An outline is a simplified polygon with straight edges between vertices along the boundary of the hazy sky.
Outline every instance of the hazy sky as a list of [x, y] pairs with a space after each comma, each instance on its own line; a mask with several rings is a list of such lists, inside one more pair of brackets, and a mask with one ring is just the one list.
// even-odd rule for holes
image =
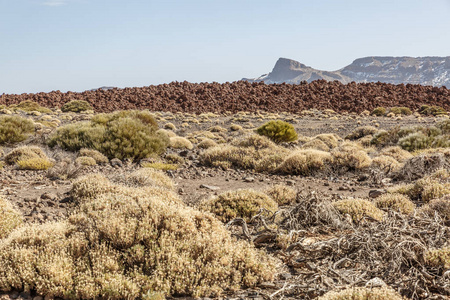
[[106, 85], [121, 87], [140, 86], [186, 80], [192, 82], [235, 81], [245, 77], [256, 77], [271, 70], [279, 57], [290, 58], [321, 70], [337, 70], [347, 65], [357, 58], [367, 56], [450, 56], [450, 0], [391, 0], [387, 1], [341, 0], [270, 0], [247, 1], [243, 0], [156, 1], [116, 0], [0, 0], [0, 93], [48, 92], [52, 90], [81, 91]]

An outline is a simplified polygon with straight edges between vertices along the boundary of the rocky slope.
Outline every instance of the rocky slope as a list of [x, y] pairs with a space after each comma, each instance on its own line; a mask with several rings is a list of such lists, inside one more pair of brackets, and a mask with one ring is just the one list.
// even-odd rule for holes
[[405, 83], [435, 86], [445, 86], [450, 87], [450, 56], [448, 57], [368, 57], [356, 59], [353, 63], [337, 71], [323, 71], [312, 68], [291, 59], [281, 58], [277, 61], [271, 73], [252, 79], [244, 78], [243, 80], [254, 82], [264, 81], [266, 83], [286, 83], [297, 84], [303, 81], [309, 82], [320, 79], [331, 81], [337, 80], [343, 83], [356, 82], [382, 82], [396, 84]]

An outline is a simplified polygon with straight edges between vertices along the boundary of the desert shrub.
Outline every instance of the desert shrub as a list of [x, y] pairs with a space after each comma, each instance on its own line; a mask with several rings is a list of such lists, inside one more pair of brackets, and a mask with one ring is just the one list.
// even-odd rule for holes
[[45, 158], [30, 158], [28, 159], [20, 160], [16, 163], [19, 169], [28, 170], [46, 170], [50, 168], [54, 165], [54, 163]]
[[322, 296], [316, 299], [321, 300], [388, 300], [401, 300], [405, 299], [394, 290], [391, 288], [386, 287], [376, 288], [353, 287], [340, 291], [331, 291]]
[[421, 201], [428, 202], [434, 199], [440, 198], [450, 193], [450, 184], [449, 180], [450, 176], [447, 170], [439, 170], [431, 175], [427, 176], [415, 181], [414, 183], [406, 186], [402, 186], [401, 190], [396, 190], [396, 192], [404, 194], [408, 196], [413, 200], [417, 200]]
[[12, 150], [6, 155], [4, 159], [7, 164], [11, 165], [15, 164], [19, 161], [23, 161], [31, 159], [43, 159], [48, 160], [48, 156], [44, 153], [42, 149], [36, 146], [21, 146], [23, 147], [19, 147]]
[[54, 134], [49, 139], [48, 143], [51, 147], [58, 146], [64, 149], [72, 151], [77, 151], [83, 148], [95, 149], [99, 151], [109, 158], [114, 158], [123, 159], [127, 158], [140, 159], [164, 152], [169, 143], [168, 137], [164, 133], [156, 132], [157, 128], [156, 122], [150, 114], [144, 111], [140, 112], [136, 111], [121, 111], [116, 113], [106, 114], [100, 114], [93, 117], [90, 122], [83, 122], [71, 124], [58, 128]]
[[233, 167], [243, 169], [252, 169], [259, 172], [271, 172], [282, 162], [289, 151], [283, 147], [279, 147], [267, 138], [253, 134], [251, 135], [236, 139], [231, 142], [231, 145], [227, 144], [207, 149], [200, 154], [200, 159], [202, 163], [206, 165], [227, 168]]
[[109, 162], [108, 158], [100, 152], [96, 150], [83, 148], [82, 150], [81, 148], [78, 154], [81, 157], [89, 157], [93, 159], [94, 159], [95, 163], [98, 164], [104, 164]]
[[445, 134], [447, 135], [440, 135], [433, 138], [430, 147], [433, 148], [449, 148], [450, 146], [450, 134]]
[[23, 141], [25, 140], [34, 132], [35, 128], [34, 122], [28, 119], [18, 116], [12, 116], [7, 115], [3, 116], [0, 116], [0, 144], [11, 144]]
[[29, 100], [25, 100], [27, 101], [23, 101], [18, 104], [13, 105], [9, 106], [10, 109], [15, 110], [22, 110], [28, 112], [37, 111], [35, 112], [46, 113], [51, 113], [53, 112], [49, 109], [41, 106], [37, 103], [33, 101]]
[[164, 129], [172, 130], [173, 131], [177, 130], [176, 126], [172, 123], [168, 122], [170, 123], [166, 123], [164, 126]]
[[361, 126], [363, 127], [358, 127], [354, 130], [348, 135], [344, 138], [351, 140], [355, 140], [359, 139], [368, 135], [372, 135], [378, 132], [378, 129], [372, 126]]
[[268, 211], [273, 213], [277, 211], [278, 207], [277, 203], [267, 195], [261, 192], [258, 192], [251, 189], [247, 189], [245, 190], [239, 190], [226, 192], [221, 194], [216, 197], [212, 198], [201, 203], [200, 207], [202, 210], [210, 212], [216, 215], [218, 219], [224, 222], [228, 222], [236, 218], [243, 218], [246, 222], [250, 222], [251, 218], [257, 214], [261, 209], [265, 209]]
[[378, 107], [376, 108], [369, 114], [377, 116], [382, 116], [386, 115], [387, 111], [386, 108], [382, 107]]
[[315, 135], [314, 139], [317, 139], [323, 142], [331, 149], [332, 149], [338, 146], [339, 141], [339, 137], [335, 134], [320, 134], [316, 136]]
[[437, 249], [433, 249], [426, 252], [425, 257], [425, 262], [429, 265], [433, 266], [434, 267], [439, 267], [443, 268], [448, 269], [450, 268], [450, 247], [442, 247], [444, 248]]
[[298, 136], [296, 132], [294, 127], [290, 124], [286, 122], [279, 120], [274, 121], [270, 121], [263, 125], [257, 129], [257, 133], [261, 135], [266, 136], [276, 143], [288, 142], [296, 140]]
[[345, 200], [340, 200], [333, 203], [333, 206], [342, 214], [349, 214], [354, 222], [359, 222], [366, 216], [370, 217], [380, 222], [383, 219], [384, 213], [379, 209], [371, 202], [367, 200], [361, 199], [343, 199]]
[[412, 113], [412, 112], [409, 108], [405, 107], [393, 107], [389, 109], [389, 113], [392, 113], [396, 115], [411, 115]]
[[66, 103], [61, 107], [61, 111], [64, 112], [74, 112], [76, 113], [84, 111], [93, 110], [92, 106], [86, 101], [82, 100], [72, 100]]
[[279, 184], [277, 184], [265, 190], [264, 193], [268, 195], [277, 202], [278, 205], [288, 205], [294, 203], [297, 197], [297, 191], [294, 189], [285, 185]]
[[213, 140], [208, 138], [204, 138], [197, 146], [197, 147], [202, 149], [206, 149], [217, 146], [217, 143]]
[[393, 146], [382, 149], [380, 152], [380, 155], [389, 156], [393, 158], [399, 162], [403, 162], [413, 157], [413, 155], [409, 152], [405, 150], [398, 146]]
[[394, 158], [390, 156], [382, 155], [381, 155], [374, 158], [373, 158], [371, 167], [372, 166], [382, 170], [388, 173], [390, 172], [394, 172], [400, 169], [402, 165], [401, 163], [400, 163]]
[[171, 137], [170, 140], [169, 145], [171, 148], [178, 149], [189, 149], [189, 150], [193, 149], [193, 146], [191, 142], [187, 139], [183, 137], [177, 136], [175, 137]]
[[156, 133], [163, 134], [167, 136], [168, 138], [172, 137], [176, 137], [177, 136], [173, 131], [164, 129], [158, 129]]
[[230, 127], [231, 131], [241, 131], [243, 130], [242, 126], [236, 124], [232, 124]]
[[0, 213], [1, 217], [0, 220], [0, 240], [6, 238], [16, 227], [20, 226], [23, 222], [23, 218], [21, 214], [13, 208], [10, 202], [5, 199], [0, 195]]
[[181, 164], [185, 163], [185, 159], [177, 154], [173, 153], [170, 153], [165, 155], [165, 160], [170, 163], [175, 164]]
[[318, 150], [310, 149], [306, 149], [304, 150], [299, 150], [295, 151], [288, 156], [286, 158], [280, 165], [276, 170], [276, 171], [284, 174], [308, 176], [324, 168], [326, 164], [332, 161], [332, 157], [330, 153]]
[[328, 147], [326, 143], [319, 139], [313, 138], [313, 139], [305, 143], [300, 147], [303, 149], [314, 149], [327, 152], [328, 151], [330, 150], [329, 145]]
[[151, 168], [153, 169], [166, 171], [171, 170], [175, 170], [179, 167], [175, 164], [172, 164], [160, 162], [156, 162], [152, 163], [148, 162], [144, 162], [143, 164], [142, 162], [142, 167], [147, 168]]
[[450, 195], [447, 195], [443, 197], [438, 199], [434, 199], [432, 200], [421, 208], [421, 211], [428, 215], [432, 217], [436, 213], [443, 219], [446, 221], [450, 221]]
[[444, 120], [437, 123], [436, 126], [443, 134], [450, 134], [450, 119], [446, 119], [448, 120]]
[[412, 151], [429, 148], [432, 145], [433, 139], [430, 137], [421, 132], [414, 132], [416, 133], [412, 133], [405, 137], [401, 138], [398, 142], [399, 146], [408, 151]]
[[370, 166], [372, 162], [372, 160], [365, 151], [364, 151], [357, 145], [353, 143], [344, 143], [344, 144], [334, 149], [331, 153], [333, 160], [334, 165], [340, 168], [345, 168], [351, 170], [358, 170], [366, 168]]
[[437, 106], [422, 105], [419, 110], [419, 113], [423, 115], [431, 115], [435, 116], [439, 115], [443, 115], [447, 114], [447, 111], [441, 107]]
[[166, 175], [160, 171], [155, 170], [150, 168], [143, 168], [129, 174], [127, 178], [127, 183], [136, 186], [158, 186], [162, 187], [166, 189], [173, 189], [174, 185], [171, 179]]
[[80, 156], [76, 158], [75, 163], [79, 165], [86, 166], [93, 166], [97, 165], [96, 160], [94, 158], [87, 156]]
[[34, 290], [38, 294], [64, 298], [87, 299], [107, 298], [112, 299], [130, 299], [145, 298], [149, 295], [181, 295], [198, 297], [219, 296], [225, 289], [233, 291], [245, 287], [251, 287], [265, 281], [273, 280], [274, 262], [265, 254], [244, 241], [236, 241], [219, 221], [209, 214], [200, 212], [179, 203], [166, 202], [163, 196], [149, 194], [144, 190], [116, 185], [97, 175], [74, 183], [74, 189], [79, 189], [78, 185], [88, 186], [101, 181], [107, 188], [96, 189], [89, 198], [77, 199], [78, 205], [67, 221], [25, 226], [13, 232], [8, 239], [0, 242], [0, 280], [3, 290], [19, 289]]
[[375, 207], [382, 209], [391, 209], [402, 213], [408, 215], [413, 213], [415, 208], [415, 204], [407, 197], [401, 194], [391, 193], [387, 193], [380, 196], [375, 199]]
[[224, 128], [218, 125], [217, 125], [210, 127], [208, 130], [208, 131], [213, 132], [227, 132], [227, 129]]

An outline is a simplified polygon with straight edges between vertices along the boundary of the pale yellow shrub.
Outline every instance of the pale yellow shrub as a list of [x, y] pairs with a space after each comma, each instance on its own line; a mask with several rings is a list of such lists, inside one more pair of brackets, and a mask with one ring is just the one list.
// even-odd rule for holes
[[89, 157], [93, 159], [94, 159], [95, 163], [98, 164], [104, 164], [109, 162], [108, 158], [100, 152], [96, 150], [92, 149], [82, 148], [84, 149], [80, 149], [79, 154], [80, 157]]
[[314, 138], [322, 141], [331, 149], [332, 149], [338, 146], [339, 142], [339, 137], [335, 134], [320, 134], [314, 137]]
[[428, 251], [425, 255], [425, 260], [427, 264], [432, 266], [435, 267], [442, 267], [446, 269], [450, 269], [450, 248], [449, 246], [438, 249], [433, 249]]
[[413, 155], [409, 152], [405, 150], [398, 146], [394, 146], [392, 147], [388, 147], [381, 150], [380, 153], [382, 155], [389, 156], [395, 159], [399, 162], [403, 162], [413, 157]]
[[187, 139], [183, 137], [175, 136], [177, 137], [171, 137], [169, 146], [172, 148], [177, 149], [189, 149], [189, 150], [193, 149], [193, 146], [191, 142]]
[[23, 222], [23, 217], [18, 211], [14, 209], [10, 202], [5, 199], [1, 196], [0, 197], [0, 239], [6, 238], [16, 227], [20, 226]]
[[10, 165], [16, 164], [19, 161], [23, 161], [31, 159], [41, 159], [48, 160], [47, 156], [42, 149], [36, 146], [23, 146], [14, 149], [8, 153], [5, 157], [5, 162]]
[[380, 196], [375, 199], [375, 207], [382, 209], [391, 209], [402, 213], [408, 215], [413, 213], [416, 207], [414, 203], [406, 196], [401, 194], [391, 193], [387, 193]]
[[395, 158], [394, 158], [390, 156], [383, 155], [375, 157], [372, 161], [372, 166], [376, 168], [378, 168], [385, 171], [394, 172], [398, 170], [402, 167], [402, 164], [398, 162]]
[[363, 199], [343, 199], [345, 200], [340, 200], [333, 203], [333, 205], [340, 213], [345, 214], [349, 214], [352, 218], [353, 221], [358, 222], [365, 216], [368, 216], [376, 220], [380, 221], [383, 219], [384, 213], [379, 209], [371, 202], [367, 200]]
[[206, 149], [217, 146], [217, 143], [213, 140], [208, 138], [204, 138], [197, 146], [197, 147], [202, 149]]
[[333, 164], [353, 170], [357, 170], [366, 168], [370, 166], [372, 162], [372, 160], [365, 151], [363, 151], [361, 147], [354, 143], [344, 143], [344, 144], [336, 148], [331, 152], [333, 159]]
[[321, 140], [315, 138], [305, 143], [300, 147], [303, 149], [314, 149], [327, 152], [328, 151], [330, 150], [329, 146]]
[[303, 150], [299, 150], [295, 151], [288, 156], [281, 164], [277, 169], [277, 171], [285, 174], [298, 175], [302, 175], [307, 176], [316, 171], [320, 170], [324, 168], [326, 164], [332, 161], [332, 157], [330, 153], [318, 150], [310, 149]]
[[379, 288], [351, 287], [341, 291], [331, 291], [322, 296], [316, 299], [321, 300], [389, 300], [401, 300], [405, 299], [391, 288], [387, 287]]
[[93, 166], [97, 165], [96, 160], [94, 158], [87, 156], [80, 156], [76, 158], [75, 162], [77, 165], [88, 166]]
[[265, 190], [264, 193], [268, 195], [278, 203], [278, 205], [288, 205], [294, 203], [297, 197], [297, 191], [294, 189], [285, 185], [279, 184], [277, 184]]
[[46, 170], [50, 168], [54, 165], [54, 163], [45, 158], [27, 158], [29, 159], [25, 159], [17, 161], [17, 165], [19, 169], [28, 170]]

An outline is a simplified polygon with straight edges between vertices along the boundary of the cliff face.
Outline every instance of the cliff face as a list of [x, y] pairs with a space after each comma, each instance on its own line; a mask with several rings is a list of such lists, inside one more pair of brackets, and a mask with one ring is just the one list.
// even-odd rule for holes
[[242, 79], [252, 82], [279, 83], [286, 83], [297, 84], [303, 81], [309, 82], [320, 79], [331, 81], [337, 80], [343, 83], [356, 82], [381, 82], [397, 84], [404, 83], [438, 86], [445, 86], [450, 87], [450, 57], [420, 57], [416, 58], [410, 57], [364, 57], [356, 60], [348, 66], [336, 71], [327, 71], [317, 70], [300, 63], [296, 61], [284, 58], [280, 58], [271, 72], [256, 78], [250, 79], [246, 78]]

